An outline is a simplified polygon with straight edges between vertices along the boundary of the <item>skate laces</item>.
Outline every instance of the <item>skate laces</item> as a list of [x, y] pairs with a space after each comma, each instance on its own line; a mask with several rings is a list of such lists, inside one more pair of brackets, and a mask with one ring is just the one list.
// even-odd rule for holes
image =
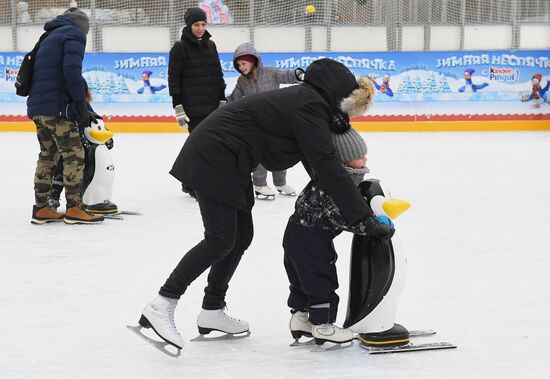
[[168, 300], [168, 305], [166, 308], [166, 313], [167, 317], [165, 319], [165, 323], [171, 331], [173, 331], [179, 334], [176, 327], [175, 322], [175, 311], [176, 303], [172, 301]]
[[228, 308], [224, 308], [219, 310], [220, 318], [225, 322], [232, 325], [240, 325], [240, 320], [231, 316], [224, 312]]
[[323, 325], [317, 325], [315, 328], [316, 332], [320, 335], [325, 336], [331, 336], [335, 334], [336, 332], [336, 327], [332, 324], [325, 324]]

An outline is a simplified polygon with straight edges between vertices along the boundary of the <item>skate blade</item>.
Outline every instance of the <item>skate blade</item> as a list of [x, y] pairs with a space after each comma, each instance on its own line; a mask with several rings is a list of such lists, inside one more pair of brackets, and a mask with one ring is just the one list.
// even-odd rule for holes
[[207, 337], [203, 334], [199, 334], [196, 338], [190, 340], [190, 341], [195, 342], [209, 342], [214, 341], [231, 340], [235, 340], [250, 337], [251, 333], [248, 329], [248, 331], [240, 333], [234, 334], [226, 333], [218, 336], [212, 337]]
[[[317, 345], [310, 351], [315, 353], [320, 352], [325, 352], [341, 350], [347, 349], [353, 346], [354, 344], [353, 340], [348, 342], [340, 343], [335, 343], [328, 347], [324, 347], [323, 345]], [[326, 343], [332, 343], [330, 342], [326, 341], [328, 342]]]
[[278, 192], [280, 195], [292, 197], [297, 195], [296, 192], [290, 193], [286, 193], [279, 191]]
[[371, 354], [376, 354], [399, 353], [417, 351], [430, 350], [453, 349], [457, 348], [457, 346], [451, 343], [445, 342], [436, 342], [432, 343], [416, 344], [410, 343], [406, 345], [382, 347], [376, 347], [368, 346], [361, 344], [359, 345], [365, 349]]
[[272, 201], [270, 200], [275, 200], [275, 195], [261, 195], [257, 194], [256, 197], [257, 199], [262, 200], [267, 200]]
[[[163, 341], [158, 341], [147, 336], [140, 331], [144, 328], [140, 325], [135, 326], [127, 325], [127, 328], [134, 333], [154, 347], [165, 354], [173, 358], [178, 358], [181, 354], [181, 349], [178, 348], [167, 342]], [[166, 348], [170, 347], [177, 350], [175, 353]]]
[[299, 346], [310, 346], [315, 344], [315, 341], [312, 337], [310, 340], [304, 341], [296, 340], [288, 346], [294, 347]]

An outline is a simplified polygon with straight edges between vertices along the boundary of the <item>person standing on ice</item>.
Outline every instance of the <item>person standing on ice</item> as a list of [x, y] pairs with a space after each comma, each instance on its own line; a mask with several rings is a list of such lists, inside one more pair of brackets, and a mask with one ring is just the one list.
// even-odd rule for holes
[[305, 72], [304, 84], [260, 93], [229, 104], [216, 111], [200, 123], [186, 141], [170, 172], [174, 177], [195, 190], [205, 228], [204, 239], [186, 253], [161, 288], [157, 297], [144, 307], [139, 323], [142, 327], [151, 328], [164, 340], [178, 348], [185, 344], [176, 327], [174, 315], [178, 300], [199, 275], [209, 268], [208, 282], [197, 322], [200, 335], [216, 330], [232, 334], [243, 333], [249, 331], [249, 323], [226, 314], [224, 310], [228, 284], [253, 237], [252, 208], [255, 202], [251, 174], [259, 162], [268, 170], [284, 170], [302, 161], [313, 169], [319, 182], [334, 201], [349, 224], [357, 226], [368, 234], [376, 225], [372, 213], [349, 174], [342, 165], [331, 140], [330, 131], [343, 132], [350, 128], [349, 117], [361, 116], [370, 103], [356, 93], [363, 90], [353, 74], [342, 64], [330, 59], [321, 59], [312, 63]]
[[[181, 39], [174, 44], [169, 55], [168, 79], [169, 93], [172, 98], [172, 103], [179, 126], [183, 130], [187, 130], [191, 133], [199, 123], [215, 110], [226, 103], [225, 92], [225, 84], [219, 57], [215, 43], [211, 40], [211, 34], [206, 30], [207, 22], [206, 13], [200, 8], [194, 7], [186, 10], [184, 17], [185, 25], [182, 31]], [[193, 189], [182, 185], [182, 190], [194, 197]]]
[[[227, 97], [228, 102], [232, 102], [247, 96], [266, 91], [277, 89], [283, 84], [292, 84], [299, 83], [303, 79], [304, 73], [303, 69], [289, 70], [282, 70], [275, 67], [264, 67], [260, 55], [251, 43], [244, 43], [238, 46], [234, 54], [233, 64], [236, 70], [241, 74], [238, 79], [235, 87], [230, 96]], [[252, 175], [255, 193], [260, 199], [274, 199], [275, 191], [267, 185], [267, 170], [259, 163]], [[286, 170], [272, 171], [274, 185], [278, 192], [285, 195], [295, 195], [295, 189], [286, 183]]]
[[[82, 65], [86, 43], [86, 36], [89, 30], [89, 21], [86, 13], [77, 8], [70, 8], [61, 15], [46, 23], [44, 28], [49, 34], [41, 43], [37, 51], [33, 68], [32, 82], [27, 102], [27, 116], [32, 119], [36, 126], [40, 150], [34, 178], [35, 204], [33, 208], [31, 223], [42, 224], [48, 222], [63, 221], [70, 224], [83, 223], [90, 224], [102, 222], [104, 218], [87, 212], [84, 208], [81, 191], [83, 183], [84, 159], [84, 152], [79, 131], [90, 125], [91, 120], [89, 110], [86, 103], [86, 83], [82, 75]], [[63, 183], [67, 205], [65, 215], [54, 210], [48, 202], [52, 186], [52, 172], [60, 157], [64, 159], [63, 172]]]
[[[339, 300], [335, 290], [339, 287], [336, 266], [337, 254], [332, 240], [344, 230], [354, 233], [365, 234], [357, 225], [349, 225], [336, 204], [324, 189], [313, 171], [312, 179], [306, 186], [296, 201], [295, 211], [288, 221], [283, 240], [285, 269], [290, 283], [288, 302], [292, 314], [289, 326], [292, 335], [296, 340], [296, 345], [302, 335], [314, 338], [320, 345], [326, 341], [337, 343], [349, 342], [355, 338], [353, 332], [333, 325], [337, 316]], [[363, 138], [351, 127], [344, 133], [331, 133], [331, 138], [341, 162], [357, 187], [368, 171], [366, 164], [367, 147]], [[394, 229], [387, 225], [377, 225], [373, 218], [369, 218], [371, 225], [369, 229], [370, 236], [377, 238], [391, 238]], [[374, 98], [374, 88], [367, 78], [364, 82], [360, 82], [365, 91], [358, 91], [358, 95]]]

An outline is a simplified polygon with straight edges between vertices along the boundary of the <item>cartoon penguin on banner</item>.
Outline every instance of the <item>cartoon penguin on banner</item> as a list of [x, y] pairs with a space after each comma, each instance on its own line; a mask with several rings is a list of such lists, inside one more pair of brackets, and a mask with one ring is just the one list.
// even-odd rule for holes
[[[406, 258], [403, 250], [395, 234], [391, 239], [382, 240], [362, 235], [354, 235], [352, 244], [350, 266], [350, 287], [347, 316], [343, 326], [358, 334], [358, 339], [363, 345], [372, 346], [395, 346], [409, 344], [409, 334], [407, 329], [400, 325], [395, 323], [398, 299], [403, 290], [406, 276]], [[393, 224], [392, 220], [408, 209], [410, 205], [407, 201], [392, 198], [388, 190], [382, 186], [378, 179], [368, 179], [359, 184], [359, 190], [369, 204], [379, 223]]]
[[145, 70], [142, 72], [142, 76], [143, 86], [139, 88], [138, 88], [137, 92], [138, 94], [142, 94], [146, 93], [153, 94], [166, 88], [165, 84], [158, 85], [160, 86], [155, 86], [151, 85], [151, 81], [150, 80], [153, 73], [153, 72], [149, 70]]
[[485, 83], [479, 84], [473, 84], [472, 80], [472, 76], [475, 71], [475, 70], [471, 68], [467, 68], [464, 73], [464, 75], [465, 85], [460, 87], [458, 90], [460, 92], [476, 92], [488, 86], [490, 84], [483, 82]]
[[541, 86], [542, 76], [541, 74], [536, 74], [531, 77], [532, 85], [532, 89], [530, 94], [522, 96], [522, 102], [533, 101], [532, 108], [540, 108], [542, 104], [547, 103], [550, 105], [548, 101], [547, 91], [549, 90], [550, 86], [550, 81], [547, 81], [546, 85], [544, 88]]
[[113, 214], [118, 213], [118, 209], [117, 205], [111, 202], [112, 191], [115, 175], [115, 168], [110, 151], [113, 146], [113, 133], [106, 128], [103, 120], [99, 119], [96, 122], [92, 122], [90, 126], [85, 128], [83, 133], [90, 145], [86, 148], [85, 165], [85, 171], [83, 185], [83, 201], [86, 211], [99, 214]]

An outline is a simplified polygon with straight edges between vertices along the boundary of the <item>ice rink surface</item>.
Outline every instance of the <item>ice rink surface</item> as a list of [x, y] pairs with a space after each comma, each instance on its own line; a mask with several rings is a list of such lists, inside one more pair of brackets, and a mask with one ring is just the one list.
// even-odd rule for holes
[[[0, 161], [2, 167], [0, 249], [0, 378], [427, 378], [548, 378], [550, 350], [550, 212], [550, 132], [487, 133], [362, 133], [369, 147], [370, 176], [383, 180], [391, 188], [393, 196], [409, 200], [413, 207], [396, 220], [397, 233], [408, 255], [408, 278], [399, 306], [398, 321], [409, 329], [434, 328], [438, 335], [417, 341], [453, 341], [458, 349], [372, 356], [357, 345], [341, 351], [312, 353], [308, 347], [289, 347], [287, 292], [288, 285], [282, 262], [282, 234], [296, 198], [278, 196], [274, 202], [257, 201], [254, 209], [255, 237], [231, 283], [227, 298], [229, 313], [251, 322], [251, 338], [217, 342], [189, 342], [197, 335], [196, 318], [200, 310], [205, 273], [185, 293], [176, 311], [176, 323], [186, 342], [179, 360], [165, 356], [128, 331], [125, 324], [137, 324], [142, 308], [151, 300], [184, 253], [201, 239], [203, 230], [197, 203], [179, 190], [179, 183], [167, 173], [187, 135], [181, 134], [148, 135], [116, 134], [113, 152], [117, 175], [113, 199], [123, 210], [143, 211], [143, 216], [126, 216], [126, 220], [106, 220], [102, 225], [78, 226], [55, 224], [37, 226], [30, 223], [33, 200], [33, 175], [39, 148], [34, 133], [0, 133]], [[342, 324], [346, 313], [351, 234], [337, 237], [340, 307], [337, 323]], [[301, 189], [309, 179], [301, 166], [296, 166], [288, 172], [288, 183]]]

